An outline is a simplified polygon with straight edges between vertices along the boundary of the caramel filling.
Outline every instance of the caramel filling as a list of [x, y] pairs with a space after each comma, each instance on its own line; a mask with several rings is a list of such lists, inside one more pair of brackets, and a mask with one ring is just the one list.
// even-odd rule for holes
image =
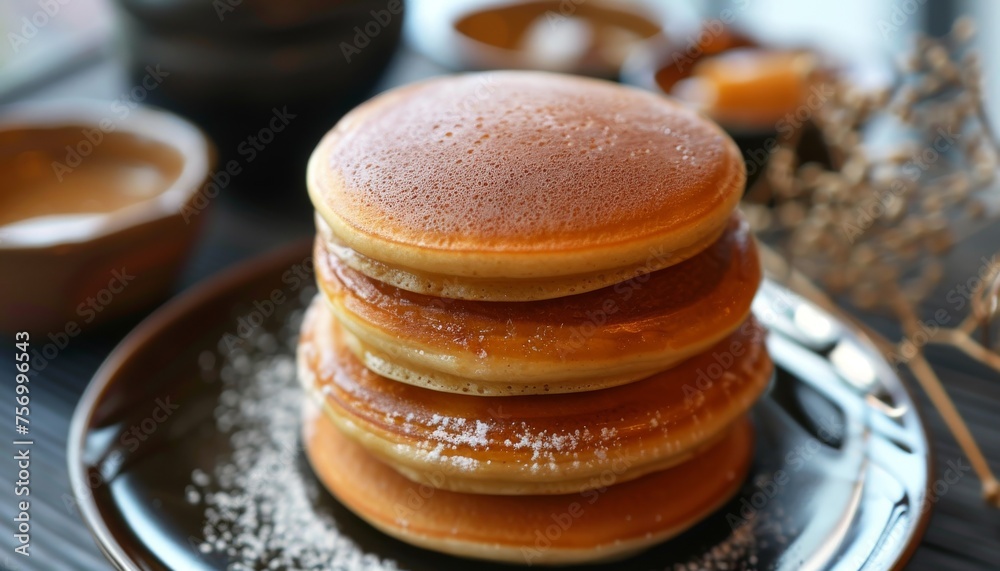
[[703, 252], [679, 264], [608, 287], [572, 296], [528, 302], [493, 302], [447, 299], [406, 291], [372, 279], [346, 266], [335, 256], [327, 252], [321, 240], [317, 244], [317, 270], [321, 288], [351, 320], [410, 345], [417, 345], [458, 358], [486, 360], [510, 359], [538, 364], [627, 360], [673, 352], [720, 337], [733, 330], [746, 316], [761, 277], [755, 245], [745, 222], [735, 217], [723, 235]]
[[125, 133], [101, 131], [98, 127], [69, 126], [49, 129], [16, 129], [0, 132], [0, 169], [4, 182], [0, 195], [0, 230], [15, 241], [30, 241], [60, 233], [69, 225], [89, 224], [97, 227], [107, 215], [153, 198], [168, 190], [183, 170], [183, 157], [172, 147]]

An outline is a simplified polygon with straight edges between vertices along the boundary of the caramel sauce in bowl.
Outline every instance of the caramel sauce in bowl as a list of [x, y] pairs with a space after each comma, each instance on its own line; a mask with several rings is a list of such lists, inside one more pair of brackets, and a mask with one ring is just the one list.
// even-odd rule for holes
[[406, 31], [410, 44], [439, 63], [459, 70], [516, 69], [533, 69], [614, 78], [628, 55], [639, 45], [674, 28], [677, 20], [692, 19], [680, 8], [646, 0], [460, 0], [453, 2], [422, 1], [409, 2]]
[[0, 118], [0, 174], [5, 182], [0, 189], [0, 269], [6, 278], [0, 283], [0, 331], [30, 331], [42, 339], [48, 333], [59, 338], [76, 336], [87, 325], [132, 313], [169, 293], [172, 282], [194, 240], [211, 194], [206, 182], [215, 156], [211, 144], [196, 126], [167, 112], [92, 102], [14, 108]]
[[832, 64], [818, 52], [803, 48], [784, 48], [764, 45], [748, 35], [720, 24], [717, 28], [709, 25], [698, 32], [688, 34], [686, 41], [661, 39], [646, 49], [637, 51], [625, 64], [622, 75], [623, 82], [673, 96], [696, 108], [717, 122], [732, 135], [775, 131], [775, 123], [803, 104], [811, 84], [824, 79], [832, 72]]
[[800, 154], [809, 161], [832, 165], [831, 153], [812, 119], [827, 89], [824, 85], [843, 71], [842, 66], [823, 53], [807, 47], [768, 45], [741, 31], [716, 22], [708, 23], [698, 31], [674, 38], [659, 38], [635, 51], [622, 66], [621, 82], [676, 98], [718, 123], [736, 142], [743, 154], [747, 175], [747, 188], [751, 188], [765, 169], [772, 150], [781, 142], [794, 141]]

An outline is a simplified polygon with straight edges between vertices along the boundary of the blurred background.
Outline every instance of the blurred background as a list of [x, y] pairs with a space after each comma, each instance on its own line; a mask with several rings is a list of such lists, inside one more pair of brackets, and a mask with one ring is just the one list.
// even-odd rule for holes
[[[386, 89], [442, 73], [509, 68], [543, 69], [601, 77], [680, 97], [714, 118], [738, 140], [751, 165], [769, 138], [782, 135], [781, 119], [801, 105], [812, 84], [799, 72], [852, 76], [859, 84], [877, 87], [893, 83], [895, 60], [912, 45], [914, 33], [945, 36], [958, 16], [970, 16], [980, 31], [972, 45], [982, 56], [984, 102], [995, 129], [1000, 108], [1000, 3], [963, 0], [838, 0], [718, 0], [699, 2], [644, 0], [294, 0], [27, 0], [0, 3], [0, 167], [5, 180], [0, 190], [0, 331], [31, 329], [38, 340], [56, 347], [36, 373], [45, 391], [34, 404], [45, 476], [37, 482], [36, 538], [59, 538], [58, 547], [39, 545], [31, 567], [0, 554], [0, 566], [10, 569], [99, 569], [108, 568], [75, 511], [64, 472], [67, 425], [76, 400], [101, 360], [134, 325], [169, 297], [239, 260], [314, 235], [305, 182], [305, 161], [323, 134], [351, 107]], [[1000, 521], [980, 506], [976, 482], [969, 478], [943, 500], [925, 542], [912, 563], [914, 569], [995, 569], [1000, 557]], [[990, 406], [1000, 406], [1000, 396], [977, 389], [982, 370], [955, 375], [959, 406], [980, 406], [973, 422], [982, 432], [987, 455], [1000, 456], [1000, 438]], [[95, 197], [71, 207], [65, 186], [26, 198], [16, 192], [63, 170], [86, 187], [83, 170], [102, 180], [125, 180], [123, 195]], [[79, 310], [81, 302], [103, 291], [113, 269], [142, 258], [156, 287], [129, 286], [129, 300], [104, 313], [100, 300]], [[794, 126], [806, 156], [821, 163], [833, 160], [807, 120]], [[948, 460], [961, 455], [938, 420], [931, 420], [937, 454]], [[11, 158], [27, 141], [44, 151], [29, 168]], [[145, 201], [177, 192], [156, 214], [140, 211]], [[959, 265], [975, 266], [980, 252], [958, 253]], [[120, 207], [135, 210], [135, 219], [113, 221]], [[10, 502], [1, 503], [0, 516], [10, 522]], [[64, 328], [68, 318], [79, 322], [73, 333]], [[101, 132], [101, 144], [80, 134]], [[77, 161], [74, 153], [101, 158]], [[134, 194], [139, 179], [146, 194]]]

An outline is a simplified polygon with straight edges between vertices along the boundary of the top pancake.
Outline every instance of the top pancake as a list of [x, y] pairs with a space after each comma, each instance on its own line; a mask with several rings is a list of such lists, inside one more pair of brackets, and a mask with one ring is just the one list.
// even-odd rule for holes
[[345, 116], [318, 146], [309, 163], [308, 184], [314, 206], [340, 242], [366, 257], [408, 270], [451, 276], [535, 279], [589, 273], [647, 263], [653, 250], [666, 265], [680, 260], [661, 254], [708, 241], [722, 229], [742, 193], [745, 175], [740, 155], [732, 140], [710, 121], [664, 97], [602, 81], [536, 72], [490, 72], [441, 78], [401, 88], [372, 99]]

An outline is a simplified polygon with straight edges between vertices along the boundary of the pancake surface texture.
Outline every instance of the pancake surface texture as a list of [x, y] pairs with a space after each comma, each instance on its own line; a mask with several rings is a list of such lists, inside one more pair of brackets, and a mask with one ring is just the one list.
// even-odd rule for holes
[[537, 395], [497, 398], [437, 392], [389, 380], [364, 367], [345, 346], [338, 326], [323, 303], [317, 300], [308, 311], [299, 350], [300, 378], [310, 396], [319, 401], [338, 429], [412, 480], [455, 491], [490, 494], [566, 494], [601, 486], [600, 475], [627, 465], [628, 471], [617, 479], [622, 482], [684, 462], [718, 440], [752, 406], [769, 384], [773, 366], [764, 347], [764, 330], [752, 318], [710, 350], [671, 369], [636, 382], [614, 388], [563, 395]]
[[[313, 204], [354, 268], [409, 290], [479, 299], [537, 299], [606, 286], [637, 271], [650, 271], [678, 263], [718, 236], [742, 194], [745, 175], [740, 155], [734, 143], [712, 122], [661, 96], [596, 80], [530, 72], [494, 72], [436, 79], [400, 88], [372, 99], [345, 116], [320, 144], [309, 161], [308, 184]], [[563, 281], [555, 288], [546, 287], [546, 281], [557, 278]]]
[[[607, 487], [578, 494], [517, 497], [458, 493], [442, 490], [427, 491], [426, 486], [410, 481], [369, 454], [366, 450], [343, 435], [326, 416], [307, 403], [304, 428], [304, 444], [307, 455], [321, 482], [348, 508], [381, 531], [413, 545], [459, 556], [515, 563], [559, 565], [616, 560], [630, 556], [682, 532], [725, 503], [740, 487], [752, 460], [753, 429], [744, 418], [719, 443], [692, 460], [678, 466], [623, 483], [617, 483], [618, 473], [609, 473]], [[544, 534], [555, 518], [571, 518], [572, 524], [553, 538], [547, 547], [537, 545], [537, 533]]]

